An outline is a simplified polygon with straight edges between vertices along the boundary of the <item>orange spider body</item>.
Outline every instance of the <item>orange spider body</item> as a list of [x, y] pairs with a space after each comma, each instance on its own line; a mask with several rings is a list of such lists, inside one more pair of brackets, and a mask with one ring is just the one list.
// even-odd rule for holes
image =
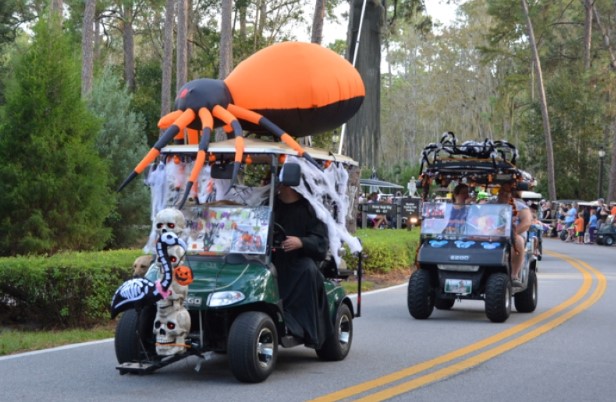
[[206, 156], [212, 131], [216, 127], [224, 126], [228, 133], [232, 131], [236, 142], [236, 152], [233, 179], [234, 184], [243, 156], [243, 131], [271, 134], [297, 151], [299, 155], [315, 162], [291, 136], [299, 137], [313, 135], [333, 129], [341, 125], [354, 115], [362, 104], [365, 94], [363, 82], [357, 70], [347, 61], [333, 51], [312, 43], [286, 42], [265, 48], [240, 63], [225, 80], [199, 79], [186, 83], [180, 90], [175, 103], [176, 110], [160, 118], [159, 127], [166, 130], [153, 147], [119, 188], [119, 191], [156, 159], [162, 148], [186, 129], [201, 131], [199, 149], [193, 170], [189, 178], [181, 207], [206, 160]]

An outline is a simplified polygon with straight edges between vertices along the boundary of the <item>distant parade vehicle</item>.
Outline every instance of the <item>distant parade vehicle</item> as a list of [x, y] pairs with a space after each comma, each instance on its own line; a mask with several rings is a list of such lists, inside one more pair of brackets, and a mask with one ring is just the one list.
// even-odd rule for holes
[[[466, 142], [460, 145], [456, 143], [454, 133], [446, 133], [439, 144], [431, 144], [424, 149], [420, 178], [424, 195], [420, 241], [416, 262], [416, 268], [408, 282], [407, 305], [411, 316], [417, 319], [428, 319], [435, 308], [443, 310], [452, 309], [456, 300], [484, 300], [486, 317], [493, 322], [504, 322], [509, 318], [513, 301], [518, 312], [529, 313], [536, 309], [538, 297], [537, 259], [533, 252], [533, 242], [529, 239], [524, 250], [516, 250], [512, 236], [512, 224], [517, 212], [514, 206], [507, 204], [476, 204], [460, 205], [449, 202], [429, 202], [428, 197], [432, 184], [444, 189], [452, 183], [466, 183], [471, 188], [475, 187], [490, 190], [506, 183], [516, 183], [519, 189], [528, 189], [523, 183], [527, 175], [515, 166], [518, 151], [513, 145], [503, 141]], [[524, 262], [518, 283], [514, 283], [511, 277], [513, 253], [524, 253]], [[464, 220], [454, 219], [454, 215], [458, 217], [463, 216]]]

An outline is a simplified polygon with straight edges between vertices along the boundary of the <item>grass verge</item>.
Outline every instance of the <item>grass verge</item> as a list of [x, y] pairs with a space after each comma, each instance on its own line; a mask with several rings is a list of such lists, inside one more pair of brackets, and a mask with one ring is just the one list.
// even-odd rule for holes
[[89, 329], [74, 329], [64, 330], [36, 331], [6, 328], [0, 328], [0, 356], [61, 346], [65, 345], [110, 338], [114, 336], [115, 326], [115, 321], [110, 323]]

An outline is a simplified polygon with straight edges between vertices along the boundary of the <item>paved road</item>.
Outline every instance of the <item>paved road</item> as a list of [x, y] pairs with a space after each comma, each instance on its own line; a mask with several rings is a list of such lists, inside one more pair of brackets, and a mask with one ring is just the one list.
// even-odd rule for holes
[[406, 285], [363, 295], [362, 318], [355, 319], [355, 334], [351, 354], [342, 362], [328, 363], [317, 360], [313, 351], [302, 347], [280, 350], [277, 370], [262, 384], [242, 384], [237, 382], [228, 369], [225, 355], [210, 356], [197, 372], [197, 358], [185, 359], [148, 376], [118, 375], [112, 341], [108, 341], [0, 358], [0, 401], [149, 401], [155, 400], [278, 401], [332, 400], [467, 401], [612, 401], [616, 392], [616, 349], [614, 340], [616, 293], [610, 285], [616, 280], [616, 247], [568, 244], [548, 238], [545, 242], [545, 257], [540, 263], [538, 309], [532, 314], [513, 313], [507, 322], [500, 324], [491, 323], [486, 319], [481, 301], [458, 302], [451, 311], [435, 311], [429, 320], [414, 320], [406, 309]]

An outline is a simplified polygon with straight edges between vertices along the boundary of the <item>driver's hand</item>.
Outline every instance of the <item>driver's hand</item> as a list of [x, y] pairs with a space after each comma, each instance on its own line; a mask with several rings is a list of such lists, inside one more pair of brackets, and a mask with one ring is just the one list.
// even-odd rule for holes
[[285, 240], [283, 241], [281, 245], [283, 250], [286, 252], [294, 251], [303, 247], [303, 244], [300, 238], [295, 236], [287, 236]]

